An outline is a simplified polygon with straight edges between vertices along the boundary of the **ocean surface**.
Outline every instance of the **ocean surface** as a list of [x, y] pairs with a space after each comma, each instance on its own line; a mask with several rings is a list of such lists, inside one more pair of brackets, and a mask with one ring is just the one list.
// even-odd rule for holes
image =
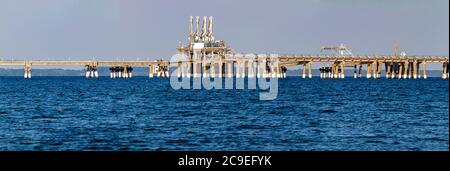
[[182, 150], [205, 151], [227, 150], [286, 151], [380, 151], [390, 150], [399, 151], [427, 151], [432, 150], [449, 151], [449, 81], [431, 77], [427, 80], [387, 80], [383, 78], [378, 80], [356, 80], [349, 78], [342, 80], [318, 79], [304, 80], [299, 77], [291, 77], [279, 81], [278, 99], [271, 101], [260, 101], [258, 90], [172, 90], [168, 79], [150, 79], [146, 77], [136, 77], [127, 80], [102, 77], [98, 80], [79, 77], [34, 77], [28, 81], [22, 77], [0, 77], [0, 151], [45, 150], [69, 151], [76, 150], [95, 151], [99, 150], [130, 151], [140, 150], [157, 151]]

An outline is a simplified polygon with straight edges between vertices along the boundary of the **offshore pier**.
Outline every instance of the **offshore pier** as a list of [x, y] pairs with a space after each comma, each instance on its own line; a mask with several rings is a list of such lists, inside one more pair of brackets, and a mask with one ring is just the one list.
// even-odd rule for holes
[[30, 79], [32, 75], [31, 66], [82, 66], [86, 67], [86, 78], [99, 78], [98, 67], [109, 67], [110, 73], [110, 78], [132, 78], [133, 74], [133, 67], [148, 67], [149, 77], [167, 78], [171, 76], [169, 70], [172, 66], [177, 68], [176, 76], [180, 78], [185, 77], [201, 78], [199, 77], [222, 78], [286, 78], [287, 67], [300, 66], [299, 75], [305, 79], [312, 79], [312, 63], [316, 63], [327, 64], [319, 69], [321, 79], [342, 79], [346, 77], [344, 72], [346, 68], [353, 69], [353, 78], [379, 79], [384, 74], [386, 79], [427, 79], [427, 63], [441, 63], [442, 67], [442, 79], [449, 79], [449, 58], [445, 56], [409, 56], [404, 52], [397, 56], [397, 48], [394, 48], [394, 53], [390, 56], [384, 56], [380, 55], [368, 56], [353, 55], [349, 49], [343, 44], [335, 46], [324, 46], [320, 48], [323, 51], [327, 50], [335, 52], [335, 55], [288, 55], [266, 54], [249, 54], [245, 55], [234, 53], [233, 49], [226, 45], [225, 41], [215, 39], [213, 28], [213, 17], [202, 17], [202, 22], [200, 27], [201, 16], [194, 17], [192, 15], [189, 19], [189, 25], [188, 42], [184, 44], [180, 44], [176, 49], [178, 54], [175, 59], [168, 61], [160, 59], [149, 61], [12, 61], [0, 60], [0, 66], [24, 66], [24, 78]]

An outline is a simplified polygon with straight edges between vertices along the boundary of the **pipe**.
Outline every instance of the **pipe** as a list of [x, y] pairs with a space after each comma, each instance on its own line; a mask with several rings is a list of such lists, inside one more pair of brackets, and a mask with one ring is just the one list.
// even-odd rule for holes
[[213, 18], [211, 15], [209, 18], [209, 26], [208, 31], [209, 29], [208, 34], [209, 41], [214, 41], [213, 34]]
[[197, 39], [200, 35], [199, 24], [199, 20], [200, 20], [199, 16], [196, 16], [196, 37]]

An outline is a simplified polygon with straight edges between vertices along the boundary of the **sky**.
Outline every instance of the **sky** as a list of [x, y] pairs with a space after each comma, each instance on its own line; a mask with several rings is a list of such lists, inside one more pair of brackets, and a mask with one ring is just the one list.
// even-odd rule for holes
[[176, 53], [176, 48], [179, 42], [186, 42], [189, 25], [189, 16], [213, 16], [215, 24], [214, 29], [216, 39], [222, 39], [238, 53], [316, 54], [320, 54], [320, 46], [345, 43], [356, 55], [392, 55], [394, 44], [398, 43], [400, 51], [405, 51], [409, 55], [449, 56], [449, 0], [443, 0], [242, 0], [37, 0], [0, 0], [0, 59], [33, 60], [88, 60], [92, 59], [107, 60], [168, 59]]

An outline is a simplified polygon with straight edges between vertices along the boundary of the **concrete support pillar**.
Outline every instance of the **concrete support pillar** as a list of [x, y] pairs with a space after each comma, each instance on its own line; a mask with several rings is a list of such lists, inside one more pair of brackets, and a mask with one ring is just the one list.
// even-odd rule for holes
[[385, 75], [386, 79], [390, 79], [390, 63], [385, 63]]
[[170, 61], [166, 67], [165, 65], [165, 71], [164, 69], [165, 73], [166, 78], [168, 78], [170, 77]]
[[181, 71], [181, 75], [183, 78], [188, 76], [186, 74], [186, 69], [187, 65], [186, 67], [187, 64], [185, 62], [181, 62], [181, 69], [180, 67]]
[[308, 73], [309, 79], [312, 79], [312, 62], [309, 62], [308, 65]]
[[236, 78], [240, 78], [241, 76], [241, 61], [239, 60], [237, 60], [235, 64], [236, 64]]
[[206, 51], [203, 51], [202, 54], [201, 58], [202, 60], [200, 64], [201, 66], [200, 76], [204, 78], [206, 78], [208, 76], [207, 67], [208, 64], [206, 60]]
[[[132, 78], [132, 77], [133, 73], [132, 75], [133, 71], [132, 73], [133, 69], [132, 67], [129, 67], [128, 72], [128, 77], [131, 78]], [[98, 74], [95, 75], [98, 76]]]
[[408, 65], [409, 65], [408, 68], [409, 68], [408, 73], [408, 79], [411, 79], [413, 75], [413, 63], [409, 62]]
[[446, 78], [449, 78], [449, 72], [450, 74], [449, 69], [449, 64], [447, 61], [446, 66]]
[[258, 61], [256, 61], [256, 74], [257, 78], [260, 78], [261, 76], [262, 71], [261, 73], [262, 70], [261, 69], [262, 65], [261, 67], [261, 63], [258, 59]]
[[181, 77], [186, 77], [186, 63], [182, 61], [185, 61], [184, 52], [183, 50], [181, 53], [181, 68], [178, 69], [182, 71], [180, 71], [181, 73]]
[[215, 74], [216, 70], [215, 72], [216, 68], [215, 70], [216, 66], [216, 63], [214, 62], [212, 62], [210, 66], [210, 72], [211, 78], [215, 78], [216, 76], [216, 72]]
[[354, 65], [354, 79], [357, 79], [358, 78], [357, 71], [357, 65]]
[[196, 78], [201, 77], [199, 76], [198, 67], [199, 63], [195, 61], [193, 63], [193, 77]]
[[86, 72], [85, 76], [86, 78], [90, 78], [91, 76], [91, 68], [88, 64], [86, 67]]
[[179, 79], [182, 75], [181, 73], [182, 69], [182, 64], [183, 63], [179, 62], [177, 64], [177, 75]]
[[405, 64], [405, 70], [403, 74], [403, 78], [406, 79], [408, 78], [409, 72], [409, 62], [407, 62], [409, 61], [405, 62], [404, 66]]
[[413, 78], [416, 79], [417, 79], [417, 71], [418, 67], [417, 69], [418, 64], [416, 60], [413, 62]]
[[335, 79], [336, 79], [340, 78], [340, 74], [339, 69], [340, 68], [338, 64], [336, 64], [335, 67]]
[[373, 63], [369, 63], [368, 65], [367, 63], [367, 69], [366, 78], [369, 79], [371, 78], [372, 64]]
[[30, 79], [31, 77], [31, 64], [30, 63], [26, 63], [24, 67], [24, 78], [26, 79]]
[[334, 71], [333, 78], [337, 79], [338, 77], [339, 79], [338, 67], [339, 66], [335, 64], [334, 66], [333, 64], [333, 73]]
[[391, 63], [391, 68], [390, 71], [392, 80], [393, 79], [395, 79], [396, 73], [397, 63]]
[[442, 74], [443, 72], [442, 77], [443, 79], [447, 79], [448, 77], [447, 78], [448, 72], [447, 74], [448, 68], [448, 63], [443, 63], [443, 69]]
[[336, 66], [337, 78], [341, 78], [341, 73], [342, 75], [341, 70], [341, 64], [336, 64]]
[[201, 73], [204, 79], [205, 78], [208, 76], [207, 68], [208, 62], [207, 64], [205, 60], [204, 59], [201, 63], [202, 68], [202, 72]]
[[187, 70], [186, 68], [187, 75], [186, 73], [187, 77], [191, 78], [193, 75], [193, 66], [194, 64], [192, 56], [191, 51], [187, 51], [187, 53], [188, 53], [186, 57], [187, 57]]
[[215, 52], [213, 51], [211, 51], [211, 60], [212, 58], [210, 65], [210, 72], [211, 78], [215, 78], [216, 76], [216, 68], [215, 70], [216, 66], [216, 61], [217, 61], [215, 57]]
[[422, 63], [418, 63], [417, 65], [418, 79], [421, 79], [422, 75], [421, 76], [421, 71], [420, 67], [421, 69], [420, 64]]
[[423, 62], [422, 64], [423, 72], [424, 79], [425, 79], [429, 78], [427, 76], [426, 63], [427, 62]]
[[219, 78], [223, 78], [223, 67], [224, 63], [222, 59], [223, 58], [221, 58], [218, 65], [219, 68], [218, 73], [219, 71], [218, 76]]
[[373, 62], [375, 63], [372, 63], [372, 69], [373, 73], [372, 74], [374, 79], [377, 79], [377, 75], [378, 71], [377, 72], [378, 67], [377, 66], [377, 62]]
[[126, 66], [122, 67], [124, 68], [123, 77], [124, 78], [128, 78], [128, 67]]
[[110, 69], [110, 78], [114, 78], [114, 70], [111, 66]]
[[191, 78], [192, 74], [192, 63], [189, 59], [185, 64], [185, 76], [189, 78]]
[[86, 78], [98, 78], [98, 70], [96, 65], [86, 65]]
[[377, 78], [381, 78], [382, 68], [382, 63], [381, 62], [377, 62], [377, 67], [378, 65], [377, 72]]
[[122, 67], [118, 67], [119, 69], [118, 74], [118, 78], [122, 78], [123, 76], [123, 68]]
[[242, 62], [242, 70], [241, 74], [242, 78], [245, 78], [247, 74], [247, 66], [248, 62], [244, 60]]
[[306, 79], [306, 62], [305, 64], [304, 62], [303, 66], [302, 70], [303, 68], [302, 77], [304, 79]]
[[403, 67], [403, 63], [399, 63], [399, 67], [398, 76], [396, 76], [400, 79], [401, 79], [403, 75], [402, 76]]
[[227, 78], [232, 78], [233, 76], [233, 62], [227, 62], [227, 69], [226, 70], [227, 74]]
[[331, 68], [327, 68], [328, 76], [326, 77], [331, 78]]
[[325, 78], [325, 72], [326, 74], [325, 69], [326, 68], [320, 67], [322, 68], [319, 68], [320, 74], [320, 78], [322, 78], [320, 79]]
[[272, 62], [270, 66], [271, 66], [272, 77], [275, 78], [282, 78], [281, 64], [278, 62], [277, 65], [277, 67], [275, 71], [275, 67], [273, 63]]
[[334, 65], [331, 65], [331, 66], [330, 70], [331, 68], [330, 73], [330, 78], [334, 78]]
[[359, 78], [362, 78], [362, 70], [363, 66], [360, 62], [359, 67]]
[[248, 64], [249, 69], [248, 72], [248, 78], [254, 78], [255, 74], [254, 65], [255, 64], [254, 61], [249, 61]]
[[341, 79], [344, 79], [345, 77], [345, 62], [341, 62]]
[[263, 78], [267, 78], [268, 76], [268, 68], [267, 64], [268, 64], [266, 60], [264, 63], [263, 61]]
[[97, 78], [99, 77], [98, 71], [98, 67], [96, 64], [94, 67], [94, 77]]
[[149, 78], [153, 78], [154, 76], [154, 69], [153, 65], [149, 65]]

